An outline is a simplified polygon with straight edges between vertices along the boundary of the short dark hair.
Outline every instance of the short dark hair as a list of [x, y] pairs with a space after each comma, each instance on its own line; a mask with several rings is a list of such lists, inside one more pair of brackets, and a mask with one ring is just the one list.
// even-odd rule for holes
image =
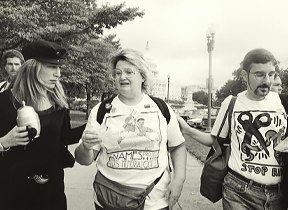
[[278, 63], [273, 54], [267, 50], [262, 48], [258, 48], [250, 51], [246, 54], [242, 62], [241, 63], [243, 70], [247, 71], [245, 72], [250, 72], [252, 66], [250, 65], [254, 63], [257, 64], [262, 63], [260, 64], [265, 64], [269, 62], [272, 62], [273, 66], [276, 66]]
[[16, 57], [20, 59], [21, 64], [25, 63], [24, 62], [24, 58], [20, 51], [16, 50], [12, 50], [14, 49], [10, 50], [6, 50], [3, 54], [2, 59], [1, 57], [1, 62], [2, 66], [5, 66], [7, 61], [7, 58], [12, 58]]

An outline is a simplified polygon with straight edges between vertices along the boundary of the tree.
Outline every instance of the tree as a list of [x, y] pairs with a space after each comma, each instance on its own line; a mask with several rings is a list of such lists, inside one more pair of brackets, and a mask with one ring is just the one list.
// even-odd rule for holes
[[287, 94], [288, 92], [288, 71], [287, 69], [285, 70], [280, 71], [279, 76], [281, 79], [283, 89], [282, 92], [283, 94]]
[[106, 89], [113, 90], [113, 84], [112, 80], [108, 75], [108, 69], [107, 62], [110, 53], [120, 47], [119, 41], [114, 41], [115, 35], [111, 35], [107, 37], [103, 37], [103, 30], [112, 28], [127, 21], [132, 21], [137, 17], [141, 17], [145, 14], [137, 8], [126, 8], [125, 3], [113, 6], [106, 4], [99, 6], [97, 1], [93, 0], [33, 0], [2, 0], [0, 3], [0, 32], [1, 36], [0, 43], [0, 57], [6, 49], [20, 49], [26, 44], [36, 40], [42, 39], [55, 42], [66, 48], [68, 52], [68, 64], [63, 69], [63, 81], [68, 96], [78, 95], [86, 91], [87, 97], [87, 105], [93, 93], [97, 96]]
[[235, 77], [234, 78], [233, 80], [228, 80], [222, 88], [221, 86], [221, 89], [216, 91], [216, 97], [217, 99], [214, 104], [216, 105], [214, 106], [220, 106], [223, 101], [226, 97], [230, 95], [234, 95], [234, 96], [243, 91], [246, 90], [246, 83], [243, 78], [242, 73], [242, 68], [239, 68], [236, 70], [231, 74]]
[[144, 11], [139, 11], [139, 8], [126, 8], [124, 3], [113, 6], [106, 4], [98, 8], [97, 1], [93, 0], [36, 0], [2, 0], [0, 3], [0, 28], [1, 38], [0, 55], [2, 56], [3, 51], [7, 49], [16, 48], [20, 49], [26, 44], [35, 40], [42, 39], [59, 43], [68, 47], [73, 43], [74, 45], [80, 43], [84, 34], [92, 38], [98, 38], [98, 35], [103, 35], [103, 30], [112, 28], [127, 21], [131, 21], [136, 17], [141, 17], [144, 15]]
[[194, 92], [193, 95], [193, 101], [195, 101], [199, 103], [204, 105], [208, 105], [208, 94], [206, 92], [202, 91], [196, 91], [198, 92]]
[[104, 40], [100, 39], [90, 39], [85, 42], [81, 45], [77, 45], [72, 47], [74, 48], [69, 55], [69, 59], [72, 62], [68, 64], [63, 72], [63, 80], [65, 81], [66, 85], [77, 84], [78, 90], [85, 90], [87, 101], [87, 110], [86, 115], [88, 118], [88, 113], [90, 109], [90, 105], [91, 97], [94, 96], [100, 97], [103, 91], [111, 91], [113, 88], [113, 79], [111, 78], [109, 68], [107, 64], [109, 59], [109, 55], [115, 50], [115, 46], [108, 42]]

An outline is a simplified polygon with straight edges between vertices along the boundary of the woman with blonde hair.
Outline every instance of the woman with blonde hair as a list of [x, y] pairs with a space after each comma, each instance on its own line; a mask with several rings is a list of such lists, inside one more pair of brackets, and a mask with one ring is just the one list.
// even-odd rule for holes
[[[149, 66], [141, 53], [137, 51], [129, 49], [123, 49], [115, 54], [111, 60], [111, 71], [118, 94], [111, 102], [103, 101], [105, 108], [111, 110], [105, 114], [102, 123], [96, 120], [103, 110], [100, 111], [101, 102], [93, 108], [91, 112], [84, 132], [82, 136], [82, 143], [76, 148], [75, 153], [76, 161], [83, 165], [89, 165], [98, 157], [96, 163], [98, 171], [94, 181], [94, 187], [95, 193], [94, 200], [96, 210], [124, 209], [128, 210], [143, 209], [165, 210], [172, 209], [180, 197], [186, 175], [186, 155], [185, 140], [181, 134], [175, 114], [168, 104], [165, 105], [169, 111], [171, 117], [168, 124], [165, 118], [155, 100], [146, 93], [149, 88], [150, 77]], [[137, 128], [137, 120], [145, 121], [145, 129], [151, 131], [148, 135], [143, 135]], [[174, 170], [174, 175], [172, 180], [169, 169], [168, 152], [170, 152]], [[160, 102], [161, 98], [156, 100]]]
[[[69, 144], [76, 143], [79, 138], [70, 138], [71, 130], [68, 106], [63, 89], [59, 81], [60, 75], [60, 66], [65, 63], [64, 57], [66, 50], [62, 47], [54, 43], [43, 41], [39, 41], [26, 45], [22, 50], [26, 62], [21, 66], [15, 80], [11, 84], [13, 89], [9, 89], [0, 94], [0, 154], [0, 165], [1, 169], [0, 178], [2, 182], [0, 189], [0, 201], [1, 209], [18, 210], [55, 210], [67, 210], [66, 197], [64, 191], [64, 167], [72, 167], [74, 163], [73, 157], [65, 147]], [[37, 136], [29, 136], [29, 126], [17, 125], [17, 110], [22, 107], [24, 103], [34, 109], [39, 117], [40, 125], [40, 130], [36, 125]]]

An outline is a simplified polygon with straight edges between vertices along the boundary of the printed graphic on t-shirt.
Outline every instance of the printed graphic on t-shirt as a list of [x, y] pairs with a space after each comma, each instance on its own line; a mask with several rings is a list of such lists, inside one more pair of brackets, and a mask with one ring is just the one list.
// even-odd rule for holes
[[[113, 114], [109, 115], [106, 119], [105, 124], [106, 128], [106, 132], [110, 132], [110, 143], [112, 138], [113, 144], [107, 144], [109, 140], [107, 136], [107, 142], [103, 141], [103, 145], [106, 147], [109, 158], [107, 165], [109, 167], [117, 169], [150, 169], [159, 167], [159, 162], [158, 162], [160, 146], [162, 138], [160, 131], [160, 127], [159, 115], [158, 111], [151, 111], [140, 112], [133, 109], [129, 115]], [[113, 128], [114, 130], [109, 129]], [[103, 134], [100, 135], [104, 136]]]
[[234, 112], [235, 118], [235, 123], [236, 135], [238, 140], [239, 146], [239, 150], [240, 158], [243, 163], [241, 169], [243, 172], [248, 171], [252, 173], [265, 175], [267, 173], [271, 173], [272, 176], [281, 176], [282, 172], [282, 167], [283, 163], [281, 154], [274, 149], [280, 142], [284, 137], [286, 130], [286, 115], [283, 113], [272, 112], [266, 111], [246, 111], [244, 112]]

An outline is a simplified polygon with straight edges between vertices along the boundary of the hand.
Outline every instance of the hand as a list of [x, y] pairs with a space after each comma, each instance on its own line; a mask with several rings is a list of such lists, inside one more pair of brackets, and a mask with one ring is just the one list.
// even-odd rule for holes
[[2, 138], [2, 145], [6, 148], [17, 146], [24, 146], [28, 144], [29, 142], [28, 131], [26, 130], [26, 126], [22, 126], [22, 127], [15, 126], [13, 129]]
[[85, 130], [82, 135], [82, 137], [83, 147], [88, 150], [91, 150], [93, 146], [98, 144], [103, 141], [99, 138], [98, 132], [94, 129], [85, 129]]
[[182, 133], [186, 130], [189, 130], [190, 127], [185, 121], [182, 117], [176, 114], [176, 117], [178, 121], [180, 129]]
[[165, 194], [165, 198], [168, 200], [169, 206], [169, 210], [172, 210], [174, 206], [178, 201], [180, 197], [183, 186], [183, 182], [177, 182], [176, 180], [172, 180]]

